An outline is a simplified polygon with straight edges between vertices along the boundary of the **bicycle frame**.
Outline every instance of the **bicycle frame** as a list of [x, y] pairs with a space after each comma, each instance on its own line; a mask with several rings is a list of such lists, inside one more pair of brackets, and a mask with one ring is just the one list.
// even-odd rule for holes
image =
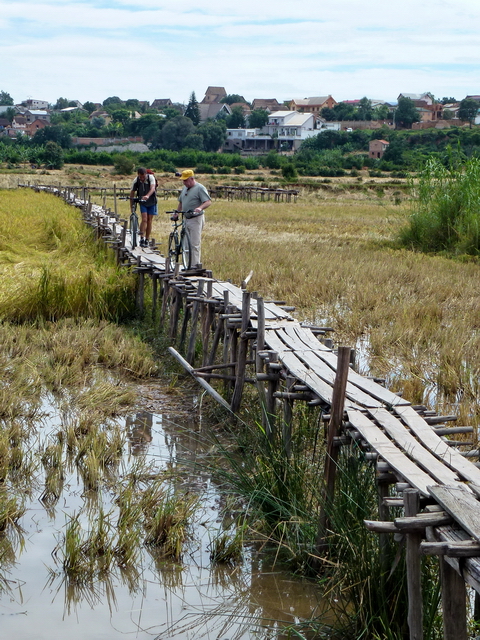
[[191, 246], [190, 237], [185, 222], [184, 211], [167, 211], [166, 213], [170, 214], [173, 225], [173, 229], [170, 234], [168, 245], [168, 256], [170, 264], [170, 269], [173, 270], [175, 265], [179, 260], [181, 255], [183, 269], [188, 270], [191, 266]]

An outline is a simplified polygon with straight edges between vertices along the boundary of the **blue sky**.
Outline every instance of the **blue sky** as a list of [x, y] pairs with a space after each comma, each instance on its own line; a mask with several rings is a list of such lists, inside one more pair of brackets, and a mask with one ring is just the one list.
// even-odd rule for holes
[[381, 0], [344, 0], [328, 3], [317, 0], [262, 2], [255, 0], [212, 0], [171, 2], [157, 0], [0, 0], [0, 89], [8, 91], [17, 103], [29, 97], [55, 102], [58, 97], [99, 102], [110, 96], [152, 101], [156, 98], [169, 98], [176, 102], [187, 102], [193, 90], [200, 101], [209, 85], [225, 87], [227, 93], [239, 93], [248, 100], [276, 97], [279, 101], [330, 94], [337, 100], [367, 97], [394, 101], [400, 93], [432, 92], [436, 97], [451, 96], [461, 99], [469, 94], [480, 94], [480, 0], [404, 0], [400, 3]]

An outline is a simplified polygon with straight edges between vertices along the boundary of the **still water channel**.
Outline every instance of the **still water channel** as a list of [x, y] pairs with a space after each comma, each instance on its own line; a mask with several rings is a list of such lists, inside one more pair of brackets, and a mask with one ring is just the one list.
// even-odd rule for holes
[[[75, 471], [66, 476], [61, 497], [54, 505], [46, 506], [40, 499], [43, 487], [39, 486], [32, 492], [22, 521], [23, 537], [15, 545], [15, 561], [6, 571], [0, 567], [0, 573], [6, 580], [7, 588], [0, 592], [0, 638], [22, 640], [114, 640], [122, 638], [149, 639], [153, 638], [238, 640], [288, 638], [288, 626], [320, 615], [322, 606], [319, 591], [308, 581], [294, 578], [274, 565], [267, 555], [255, 549], [247, 549], [242, 562], [233, 566], [211, 566], [209, 545], [219, 528], [222, 517], [220, 509], [225, 499], [208, 474], [191, 464], [199, 456], [205, 456], [205, 450], [198, 435], [200, 425], [174, 413], [151, 413], [145, 411], [121, 420], [120, 425], [126, 434], [125, 466], [134, 464], [137, 457], [145, 457], [153, 473], [176, 468], [188, 490], [201, 496], [201, 508], [196, 514], [191, 537], [180, 562], [168, 561], [144, 547], [136, 571], [115, 571], [87, 586], [80, 587], [66, 581], [55, 556], [55, 549], [62, 538], [66, 522], [75, 514], [84, 511], [88, 500], [101, 500], [106, 511], [113, 506], [108, 492], [93, 496], [85, 494]], [[38, 447], [58, 431], [61, 419], [50, 404], [48, 416], [39, 430]]]

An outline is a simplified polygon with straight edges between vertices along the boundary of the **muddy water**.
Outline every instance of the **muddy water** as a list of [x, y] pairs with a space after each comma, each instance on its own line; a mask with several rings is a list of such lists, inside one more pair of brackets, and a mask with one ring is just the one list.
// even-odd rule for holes
[[[85, 496], [74, 472], [65, 478], [63, 494], [57, 504], [47, 510], [39, 499], [41, 487], [34, 494], [21, 524], [24, 530], [23, 548], [19, 541], [16, 545], [16, 562], [6, 574], [8, 589], [0, 594], [0, 638], [22, 640], [112, 640], [129, 637], [141, 640], [149, 638], [196, 639], [269, 639], [290, 637], [286, 629], [290, 625], [320, 615], [322, 606], [318, 590], [309, 582], [292, 578], [274, 566], [261, 553], [247, 549], [243, 562], [235, 567], [211, 567], [208, 546], [218, 529], [221, 518], [218, 510], [225, 499], [207, 474], [190, 464], [206, 453], [198, 436], [198, 425], [186, 424], [173, 415], [142, 412], [123, 420], [122, 425], [128, 435], [128, 460], [126, 466], [134, 464], [136, 457], [146, 456], [153, 471], [180, 467], [183, 480], [188, 489], [202, 496], [201, 509], [181, 562], [169, 562], [144, 548], [135, 573], [117, 571], [105, 578], [83, 586], [66, 583], [55, 559], [55, 547], [61, 539], [66, 520], [85, 506], [85, 500], [101, 500], [106, 511], [112, 507], [109, 494]], [[52, 412], [49, 421], [44, 427], [39, 441], [44, 440], [58, 428], [58, 419]]]

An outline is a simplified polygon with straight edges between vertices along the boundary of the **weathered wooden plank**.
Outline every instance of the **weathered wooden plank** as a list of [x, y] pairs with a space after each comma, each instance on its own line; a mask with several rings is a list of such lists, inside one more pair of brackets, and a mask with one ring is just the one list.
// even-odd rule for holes
[[380, 409], [368, 409], [368, 413], [376, 420], [404, 451], [407, 455], [411, 458], [433, 478], [441, 484], [453, 485], [460, 486], [460, 480], [456, 474], [450, 469], [444, 465], [427, 449], [413, 437], [413, 436], [395, 416], [388, 412], [384, 407]]
[[362, 412], [347, 409], [349, 420], [353, 427], [358, 430], [363, 437], [370, 445], [390, 466], [400, 476], [413, 487], [417, 489], [425, 496], [429, 495], [428, 487], [432, 486], [432, 478], [426, 473], [420, 469], [366, 416]]
[[456, 486], [429, 486], [428, 491], [435, 499], [456, 521], [460, 526], [476, 540], [480, 542], [480, 502], [469, 492], [465, 488]]
[[[388, 405], [394, 406], [399, 405], [410, 405], [410, 402], [398, 396], [382, 386], [350, 369], [348, 381], [378, 400]], [[286, 328], [286, 333], [295, 332], [300, 339], [308, 346], [315, 350], [319, 358], [320, 358], [335, 370], [336, 366], [336, 355], [328, 348], [317, 340], [314, 334], [307, 328], [300, 325]]]
[[458, 473], [460, 477], [476, 485], [480, 486], [480, 470], [453, 448], [448, 446], [433, 430], [413, 408], [408, 406], [404, 407], [394, 407], [393, 409], [396, 414], [400, 416], [405, 423], [425, 446], [438, 458], [445, 464]]
[[[314, 371], [306, 366], [293, 351], [287, 348], [274, 332], [266, 330], [265, 341], [272, 349], [278, 353], [278, 357], [284, 364], [290, 372], [293, 375], [299, 380], [303, 382], [323, 400], [328, 404], [332, 403], [333, 387], [327, 383]], [[359, 406], [347, 399], [346, 407], [359, 408]]]
[[[335, 378], [336, 371], [325, 363], [322, 359], [317, 356], [317, 353], [310, 349], [305, 350], [302, 346], [301, 341], [295, 339], [287, 334], [287, 328], [276, 332], [277, 336], [283, 341], [288, 339], [288, 346], [295, 350], [296, 355], [306, 364], [308, 368], [316, 372], [319, 377], [329, 384], [333, 386]], [[381, 403], [355, 386], [347, 383], [346, 392], [347, 397], [359, 405], [367, 407], [382, 407]], [[337, 364], [337, 357], [333, 356], [335, 360]], [[270, 331], [267, 335], [271, 335]], [[268, 343], [268, 336], [266, 340]]]

